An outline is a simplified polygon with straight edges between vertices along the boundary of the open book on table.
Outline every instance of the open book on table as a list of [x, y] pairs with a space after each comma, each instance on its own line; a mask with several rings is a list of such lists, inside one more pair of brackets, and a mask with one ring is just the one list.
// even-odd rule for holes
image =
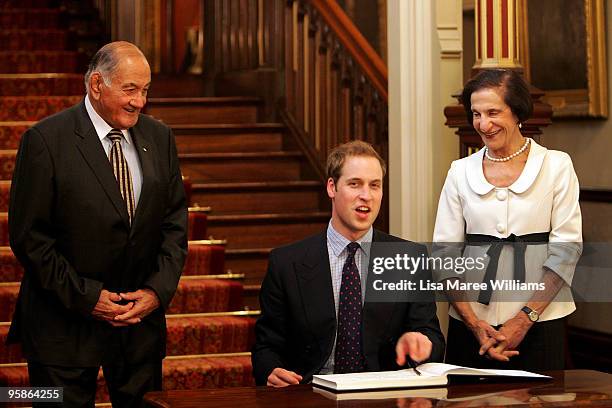
[[440, 363], [426, 363], [418, 367], [420, 376], [412, 369], [406, 369], [394, 371], [370, 372], [343, 374], [313, 375], [313, 385], [336, 391], [355, 391], [379, 389], [408, 388], [417, 388], [445, 386], [449, 383], [449, 378], [454, 376], [483, 378], [488, 377], [527, 379], [548, 379], [552, 377], [526, 371], [512, 370], [478, 369]]

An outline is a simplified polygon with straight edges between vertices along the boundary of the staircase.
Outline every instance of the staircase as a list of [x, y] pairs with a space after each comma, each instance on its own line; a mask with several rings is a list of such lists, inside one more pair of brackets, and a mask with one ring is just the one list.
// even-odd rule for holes
[[171, 126], [175, 135], [183, 174], [192, 181], [192, 203], [212, 207], [208, 220], [208, 233], [212, 238], [226, 241], [226, 267], [229, 272], [245, 275], [244, 305], [248, 309], [257, 311], [259, 287], [266, 271], [267, 259], [271, 249], [322, 231], [329, 220], [329, 200], [324, 193], [324, 184], [317, 180], [306, 158], [282, 124], [261, 122], [261, 100], [251, 97], [162, 98], [156, 97], [149, 100], [145, 111]]
[[[323, 230], [329, 217], [328, 202], [321, 182], [317, 181], [306, 159], [281, 124], [261, 122], [261, 100], [251, 97], [165, 97], [159, 95], [149, 100], [147, 112], [171, 126], [176, 136], [182, 171], [188, 177], [191, 205], [189, 215], [189, 252], [178, 290], [167, 313], [168, 338], [166, 358], [163, 365], [164, 390], [253, 384], [249, 350], [254, 342], [254, 322], [259, 313], [258, 294], [270, 249]], [[36, 0], [20, 1], [0, 0], [0, 386], [28, 386], [27, 369], [18, 346], [6, 346], [5, 342], [23, 271], [8, 246], [8, 207], [11, 179], [20, 138], [24, 131], [39, 120], [79, 102], [83, 94], [83, 73], [88, 59], [80, 50], [88, 48], [81, 45], [92, 36], [74, 34], [83, 27], [68, 29], [71, 15], [83, 16], [77, 10], [70, 13], [59, 7], [57, 0]], [[96, 401], [102, 405], [108, 405], [108, 396], [100, 373]]]

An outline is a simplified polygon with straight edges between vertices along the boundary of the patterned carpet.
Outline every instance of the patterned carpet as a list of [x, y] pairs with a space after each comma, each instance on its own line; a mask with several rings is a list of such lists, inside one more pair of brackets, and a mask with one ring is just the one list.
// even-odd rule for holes
[[[37, 121], [79, 102], [83, 96], [83, 78], [87, 59], [75, 49], [74, 30], [67, 29], [66, 16], [59, 8], [49, 8], [56, 3], [52, 0], [0, 0], [0, 386], [28, 386], [27, 370], [19, 346], [6, 346], [5, 341], [18, 293], [23, 270], [8, 246], [8, 208], [12, 174], [19, 142], [24, 131]], [[224, 267], [225, 242], [207, 240], [207, 210], [191, 209], [189, 215], [189, 248], [187, 260], [177, 292], [167, 312], [167, 356], [163, 363], [164, 389], [193, 389], [207, 387], [253, 385], [249, 352], [254, 340], [254, 322], [258, 312], [243, 312], [243, 276], [227, 274]], [[97, 402], [109, 401], [102, 372], [98, 379]], [[191, 183], [185, 179], [186, 192], [191, 193]]]

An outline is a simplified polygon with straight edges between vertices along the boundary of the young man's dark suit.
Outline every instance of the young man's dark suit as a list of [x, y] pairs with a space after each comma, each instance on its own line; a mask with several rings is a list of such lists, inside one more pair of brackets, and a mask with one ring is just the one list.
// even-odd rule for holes
[[[129, 130], [139, 156], [143, 180], [141, 193], [132, 226], [109, 160], [85, 108], [85, 103], [81, 103], [36, 124], [24, 134], [19, 151], [12, 183], [9, 216], [11, 247], [25, 270], [9, 336], [9, 342], [21, 342], [23, 351], [28, 361], [46, 365], [70, 367], [90, 367], [113, 361], [119, 353], [128, 364], [146, 361], [160, 361], [165, 355], [166, 331], [164, 311], [168, 306], [177, 286], [187, 252], [186, 226], [187, 218], [186, 201], [173, 137], [168, 127], [141, 113], [136, 125]], [[94, 319], [91, 314], [103, 288], [118, 293], [150, 288], [157, 294], [161, 306], [137, 324], [123, 328], [112, 327], [108, 322]]]
[[[260, 299], [262, 314], [256, 325], [256, 341], [252, 356], [254, 378], [258, 385], [266, 385], [267, 379], [274, 368], [279, 367], [301, 374], [303, 383], [311, 381], [312, 375], [318, 373], [330, 356], [334, 342], [336, 327], [336, 314], [326, 237], [324, 232], [299, 242], [271, 251], [267, 275], [262, 284]], [[367, 370], [374, 371], [397, 369], [395, 346], [400, 336], [409, 331], [417, 331], [427, 336], [432, 343], [432, 352], [428, 361], [442, 361], [445, 343], [436, 315], [435, 302], [413, 303], [380, 303], [368, 302], [366, 297], [363, 312], [363, 347]], [[372, 243], [391, 242], [406, 242], [408, 253], [418, 256], [424, 253], [426, 247], [405, 241], [374, 229]]]

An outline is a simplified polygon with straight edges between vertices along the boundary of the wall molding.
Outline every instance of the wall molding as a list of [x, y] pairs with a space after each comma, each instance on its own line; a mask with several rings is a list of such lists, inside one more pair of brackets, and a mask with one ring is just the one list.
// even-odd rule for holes
[[432, 135], [436, 129], [433, 107], [438, 83], [438, 66], [434, 64], [433, 52], [435, 31], [434, 18], [434, 2], [419, 1], [390, 0], [387, 5], [388, 31], [388, 46], [393, 52], [388, 54], [389, 80], [389, 185], [390, 233], [407, 239], [424, 242], [430, 239], [433, 228], [433, 158]]
[[446, 24], [437, 24], [437, 30], [440, 48], [441, 58], [450, 59], [461, 59], [462, 55], [462, 34], [458, 25]]

